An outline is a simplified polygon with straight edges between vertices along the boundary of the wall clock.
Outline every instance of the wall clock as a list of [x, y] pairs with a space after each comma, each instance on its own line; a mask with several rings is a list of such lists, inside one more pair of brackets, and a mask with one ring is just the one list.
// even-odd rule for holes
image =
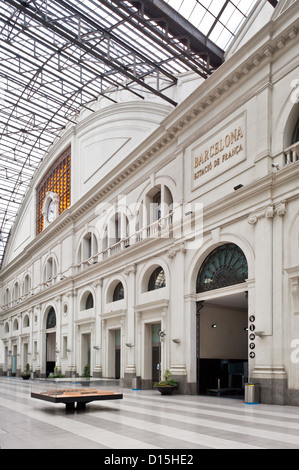
[[48, 204], [47, 213], [47, 219], [49, 223], [53, 222], [55, 218], [55, 207], [53, 199], [52, 198]]
[[59, 215], [59, 199], [60, 201], [59, 195], [50, 191], [46, 193], [43, 205], [42, 212], [44, 223], [44, 228], [45, 228], [51, 224]]

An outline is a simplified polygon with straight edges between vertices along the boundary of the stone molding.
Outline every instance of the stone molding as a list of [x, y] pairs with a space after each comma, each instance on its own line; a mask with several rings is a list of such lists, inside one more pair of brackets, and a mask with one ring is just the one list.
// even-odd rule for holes
[[275, 215], [281, 216], [281, 217], [285, 215], [286, 213], [286, 203], [287, 202], [283, 201], [275, 205], [271, 205], [266, 208], [267, 209], [264, 208], [253, 213], [249, 215], [247, 220], [250, 225], [255, 225], [259, 219], [263, 218], [263, 217], [271, 219], [272, 218], [273, 219]]

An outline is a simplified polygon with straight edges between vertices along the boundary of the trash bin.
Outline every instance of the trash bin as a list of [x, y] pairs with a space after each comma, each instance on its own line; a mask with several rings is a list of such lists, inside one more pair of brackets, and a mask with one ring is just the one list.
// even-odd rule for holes
[[260, 404], [259, 403], [259, 384], [251, 384], [247, 383], [249, 384], [245, 384], [245, 404], [254, 405]]
[[133, 376], [132, 383], [132, 390], [141, 390], [141, 377], [139, 376], [135, 376], [134, 378]]

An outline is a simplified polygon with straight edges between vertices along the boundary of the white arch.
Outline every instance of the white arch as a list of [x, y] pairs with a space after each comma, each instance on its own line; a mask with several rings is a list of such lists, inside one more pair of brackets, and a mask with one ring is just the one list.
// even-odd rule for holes
[[284, 104], [281, 109], [281, 111], [274, 125], [275, 132], [273, 132], [272, 153], [275, 155], [290, 147], [292, 135], [294, 131], [294, 128], [298, 119], [299, 109], [299, 103], [294, 103], [294, 100], [292, 100], [292, 95], [294, 92], [294, 90], [290, 88], [290, 92], [286, 99]]
[[54, 274], [52, 271], [52, 275], [51, 279], [57, 276], [57, 275], [59, 271], [59, 267], [58, 258], [56, 254], [54, 253], [50, 253], [46, 258], [43, 264], [43, 271], [42, 269], [43, 277], [42, 282], [46, 282], [48, 280], [46, 270], [47, 272], [47, 264], [52, 258], [54, 262], [55, 264], [55, 270]]
[[248, 279], [254, 278], [255, 266], [255, 259], [253, 250], [249, 242], [243, 237], [230, 233], [222, 233], [219, 242], [215, 244], [212, 238], [210, 238], [204, 242], [202, 246], [194, 256], [194, 260], [189, 267], [186, 278], [186, 292], [191, 293], [196, 293], [196, 282], [199, 270], [205, 260], [210, 253], [219, 246], [228, 243], [232, 243], [238, 246], [243, 252], [248, 264]]
[[108, 279], [105, 285], [104, 294], [104, 300], [105, 304], [110, 303], [112, 302], [113, 298], [113, 293], [115, 288], [119, 282], [121, 282], [124, 288], [124, 298], [126, 301], [127, 297], [127, 282], [124, 276], [123, 275], [118, 273], [114, 276]]
[[42, 315], [42, 319], [41, 324], [42, 328], [41, 329], [45, 331], [46, 330], [47, 318], [49, 312], [52, 306], [54, 310], [56, 315], [56, 325], [58, 324], [60, 313], [58, 310], [57, 305], [55, 301], [51, 301], [47, 303], [43, 310]]
[[[78, 264], [83, 262], [84, 261], [89, 258], [84, 256], [83, 249], [84, 249], [83, 244], [89, 234], [91, 237], [91, 250], [92, 252], [90, 257], [96, 256], [98, 254], [99, 250], [98, 230], [94, 227], [90, 227], [82, 233], [81, 234], [77, 243], [76, 252], [76, 257], [75, 259]], [[96, 246], [93, 245], [93, 241], [94, 239]]]
[[146, 262], [141, 271], [137, 279], [137, 292], [141, 294], [147, 291], [148, 282], [150, 277], [152, 273], [158, 266], [162, 267], [165, 273], [166, 279], [166, 286], [167, 292], [169, 292], [170, 282], [170, 271], [168, 263], [161, 257], [156, 257]]
[[79, 298], [79, 310], [85, 310], [86, 301], [89, 294], [92, 294], [94, 302], [94, 307], [95, 305], [96, 299], [94, 290], [92, 287], [88, 286], [89, 287], [84, 287], [81, 292]]

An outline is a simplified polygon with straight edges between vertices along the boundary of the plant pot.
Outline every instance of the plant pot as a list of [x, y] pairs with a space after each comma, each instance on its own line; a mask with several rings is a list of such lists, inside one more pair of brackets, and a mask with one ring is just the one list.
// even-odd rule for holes
[[21, 375], [22, 379], [25, 380], [29, 380], [30, 379], [30, 375]]
[[169, 386], [165, 385], [167, 386], [158, 386], [157, 388], [159, 392], [163, 395], [171, 395], [174, 391], [177, 388], [173, 386]]

